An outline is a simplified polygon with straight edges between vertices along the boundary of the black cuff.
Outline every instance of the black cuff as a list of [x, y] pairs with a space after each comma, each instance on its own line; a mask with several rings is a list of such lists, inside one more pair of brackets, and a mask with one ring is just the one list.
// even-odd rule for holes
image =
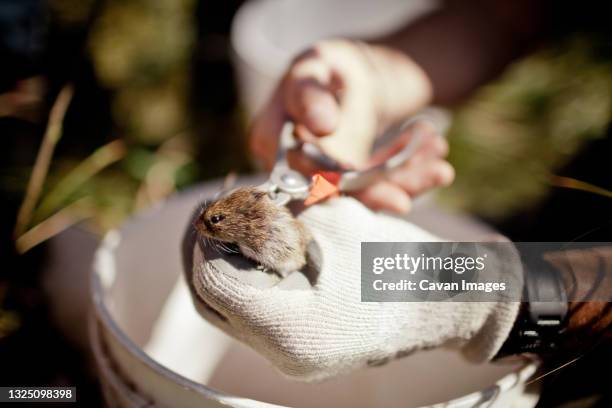
[[542, 356], [554, 353], [557, 349], [559, 336], [564, 332], [566, 324], [567, 306], [567, 299], [565, 289], [557, 271], [548, 263], [539, 257], [523, 263], [525, 272], [524, 301], [521, 305], [517, 319], [507, 339], [494, 359], [522, 353], [533, 353]]

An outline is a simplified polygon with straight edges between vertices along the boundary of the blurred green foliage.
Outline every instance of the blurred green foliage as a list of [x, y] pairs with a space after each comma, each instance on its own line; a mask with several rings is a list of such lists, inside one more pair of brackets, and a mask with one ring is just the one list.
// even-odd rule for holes
[[[199, 25], [196, 0], [50, 0], [50, 19], [68, 38], [76, 32], [84, 32], [86, 57], [95, 74], [94, 93], [100, 88], [109, 99], [110, 124], [101, 122], [100, 127], [112, 129], [104, 144], [95, 146], [85, 142], [86, 149], [59, 151], [63, 145], [89, 137], [68, 131], [59, 143], [35, 207], [26, 227], [30, 232], [41, 226], [68, 225], [86, 218], [86, 226], [99, 233], [114, 227], [133, 213], [148, 207], [179, 189], [189, 185], [204, 177], [219, 177], [230, 171], [244, 170], [249, 168], [240, 135], [243, 131], [239, 109], [203, 109], [197, 102], [196, 90], [212, 85], [210, 102], [221, 99], [220, 105], [226, 104], [231, 98], [218, 98], [220, 87], [213, 78], [198, 82], [192, 71], [195, 61], [209, 56], [200, 56], [195, 37], [203, 30]], [[87, 104], [91, 96], [77, 82], [76, 93]], [[229, 73], [228, 52], [219, 66], [212, 66], [216, 74], [220, 67]], [[30, 245], [45, 237], [44, 233], [35, 233], [24, 240]], [[221, 77], [229, 95], [233, 93], [231, 75]]]
[[550, 176], [573, 157], [580, 148], [593, 139], [604, 137], [612, 116], [612, 63], [599, 57], [596, 43], [591, 38], [573, 37], [526, 57], [512, 65], [498, 80], [483, 88], [466, 104], [456, 111], [450, 135], [450, 160], [457, 169], [457, 181], [442, 193], [443, 200], [453, 206], [491, 218], [502, 217], [536, 202], [546, 194], [550, 187]]
[[114, 119], [125, 132], [127, 137], [146, 143], [159, 142], [178, 132], [186, 129], [188, 112], [186, 104], [189, 81], [189, 63], [192, 53], [195, 25], [193, 0], [138, 0], [134, 1], [106, 0], [99, 15], [93, 23], [88, 40], [91, 55], [97, 76], [102, 86], [113, 91], [112, 110]]
[[113, 152], [108, 145], [98, 147], [96, 151], [81, 155], [55, 155], [39, 204], [36, 209], [30, 227], [42, 222], [68, 205], [87, 196], [93, 209], [87, 225], [95, 231], [102, 232], [117, 225], [135, 211], [145, 208], [180, 188], [195, 182], [198, 178], [197, 145], [190, 103], [191, 65], [194, 50], [195, 20], [195, 1], [191, 0], [84, 0], [50, 0], [51, 18], [60, 27], [82, 26], [87, 28], [86, 48], [99, 86], [110, 94], [110, 110], [115, 131], [109, 138], [124, 141], [120, 149]]

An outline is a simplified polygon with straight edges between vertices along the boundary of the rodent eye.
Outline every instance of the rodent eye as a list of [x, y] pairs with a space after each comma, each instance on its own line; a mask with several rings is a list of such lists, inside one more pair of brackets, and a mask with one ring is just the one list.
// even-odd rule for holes
[[218, 214], [220, 215], [213, 215], [210, 219], [211, 223], [216, 224], [223, 220], [226, 217], [223, 215]]

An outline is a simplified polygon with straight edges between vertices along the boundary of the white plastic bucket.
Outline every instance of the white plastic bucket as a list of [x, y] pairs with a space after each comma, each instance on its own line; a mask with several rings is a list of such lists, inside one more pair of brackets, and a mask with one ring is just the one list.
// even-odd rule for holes
[[[220, 183], [210, 183], [180, 195], [126, 223], [120, 230], [108, 233], [97, 252], [92, 282], [94, 309], [90, 327], [90, 337], [108, 405], [129, 407], [148, 405], [174, 407], [254, 407], [276, 405], [299, 407], [411, 407], [436, 404], [451, 407], [527, 407], [535, 405], [537, 394], [525, 394], [525, 382], [537, 370], [536, 362], [523, 360], [512, 363], [475, 365], [467, 363], [455, 352], [444, 350], [424, 352], [378, 367], [361, 370], [349, 375], [318, 384], [306, 384], [284, 378], [263, 358], [247, 347], [233, 340], [196, 315], [183, 279], [180, 255], [180, 240], [192, 210], [204, 198], [210, 198], [220, 187]], [[433, 209], [417, 209], [410, 215], [414, 221], [436, 232], [450, 239], [473, 239], [482, 235], [483, 229], [472, 221]], [[256, 183], [262, 179], [242, 179], [247, 183]]]
[[273, 87], [293, 57], [317, 40], [334, 37], [346, 37], [368, 39], [388, 33], [415, 19], [423, 14], [436, 8], [439, 2], [433, 0], [277, 0], [253, 0], [245, 3], [239, 10], [232, 24], [231, 41], [239, 84], [239, 90], [248, 115], [252, 116], [259, 109], [269, 96]]

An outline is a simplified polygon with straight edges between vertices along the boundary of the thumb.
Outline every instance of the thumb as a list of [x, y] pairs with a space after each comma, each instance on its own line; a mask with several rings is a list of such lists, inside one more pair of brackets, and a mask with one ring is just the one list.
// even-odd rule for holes
[[324, 136], [334, 132], [338, 125], [340, 118], [340, 108], [335, 95], [335, 81], [332, 70], [325, 62], [318, 58], [308, 58], [297, 62], [289, 71], [285, 79], [285, 90], [284, 94], [287, 113], [295, 120], [297, 125], [305, 127], [308, 132], [316, 136]]

